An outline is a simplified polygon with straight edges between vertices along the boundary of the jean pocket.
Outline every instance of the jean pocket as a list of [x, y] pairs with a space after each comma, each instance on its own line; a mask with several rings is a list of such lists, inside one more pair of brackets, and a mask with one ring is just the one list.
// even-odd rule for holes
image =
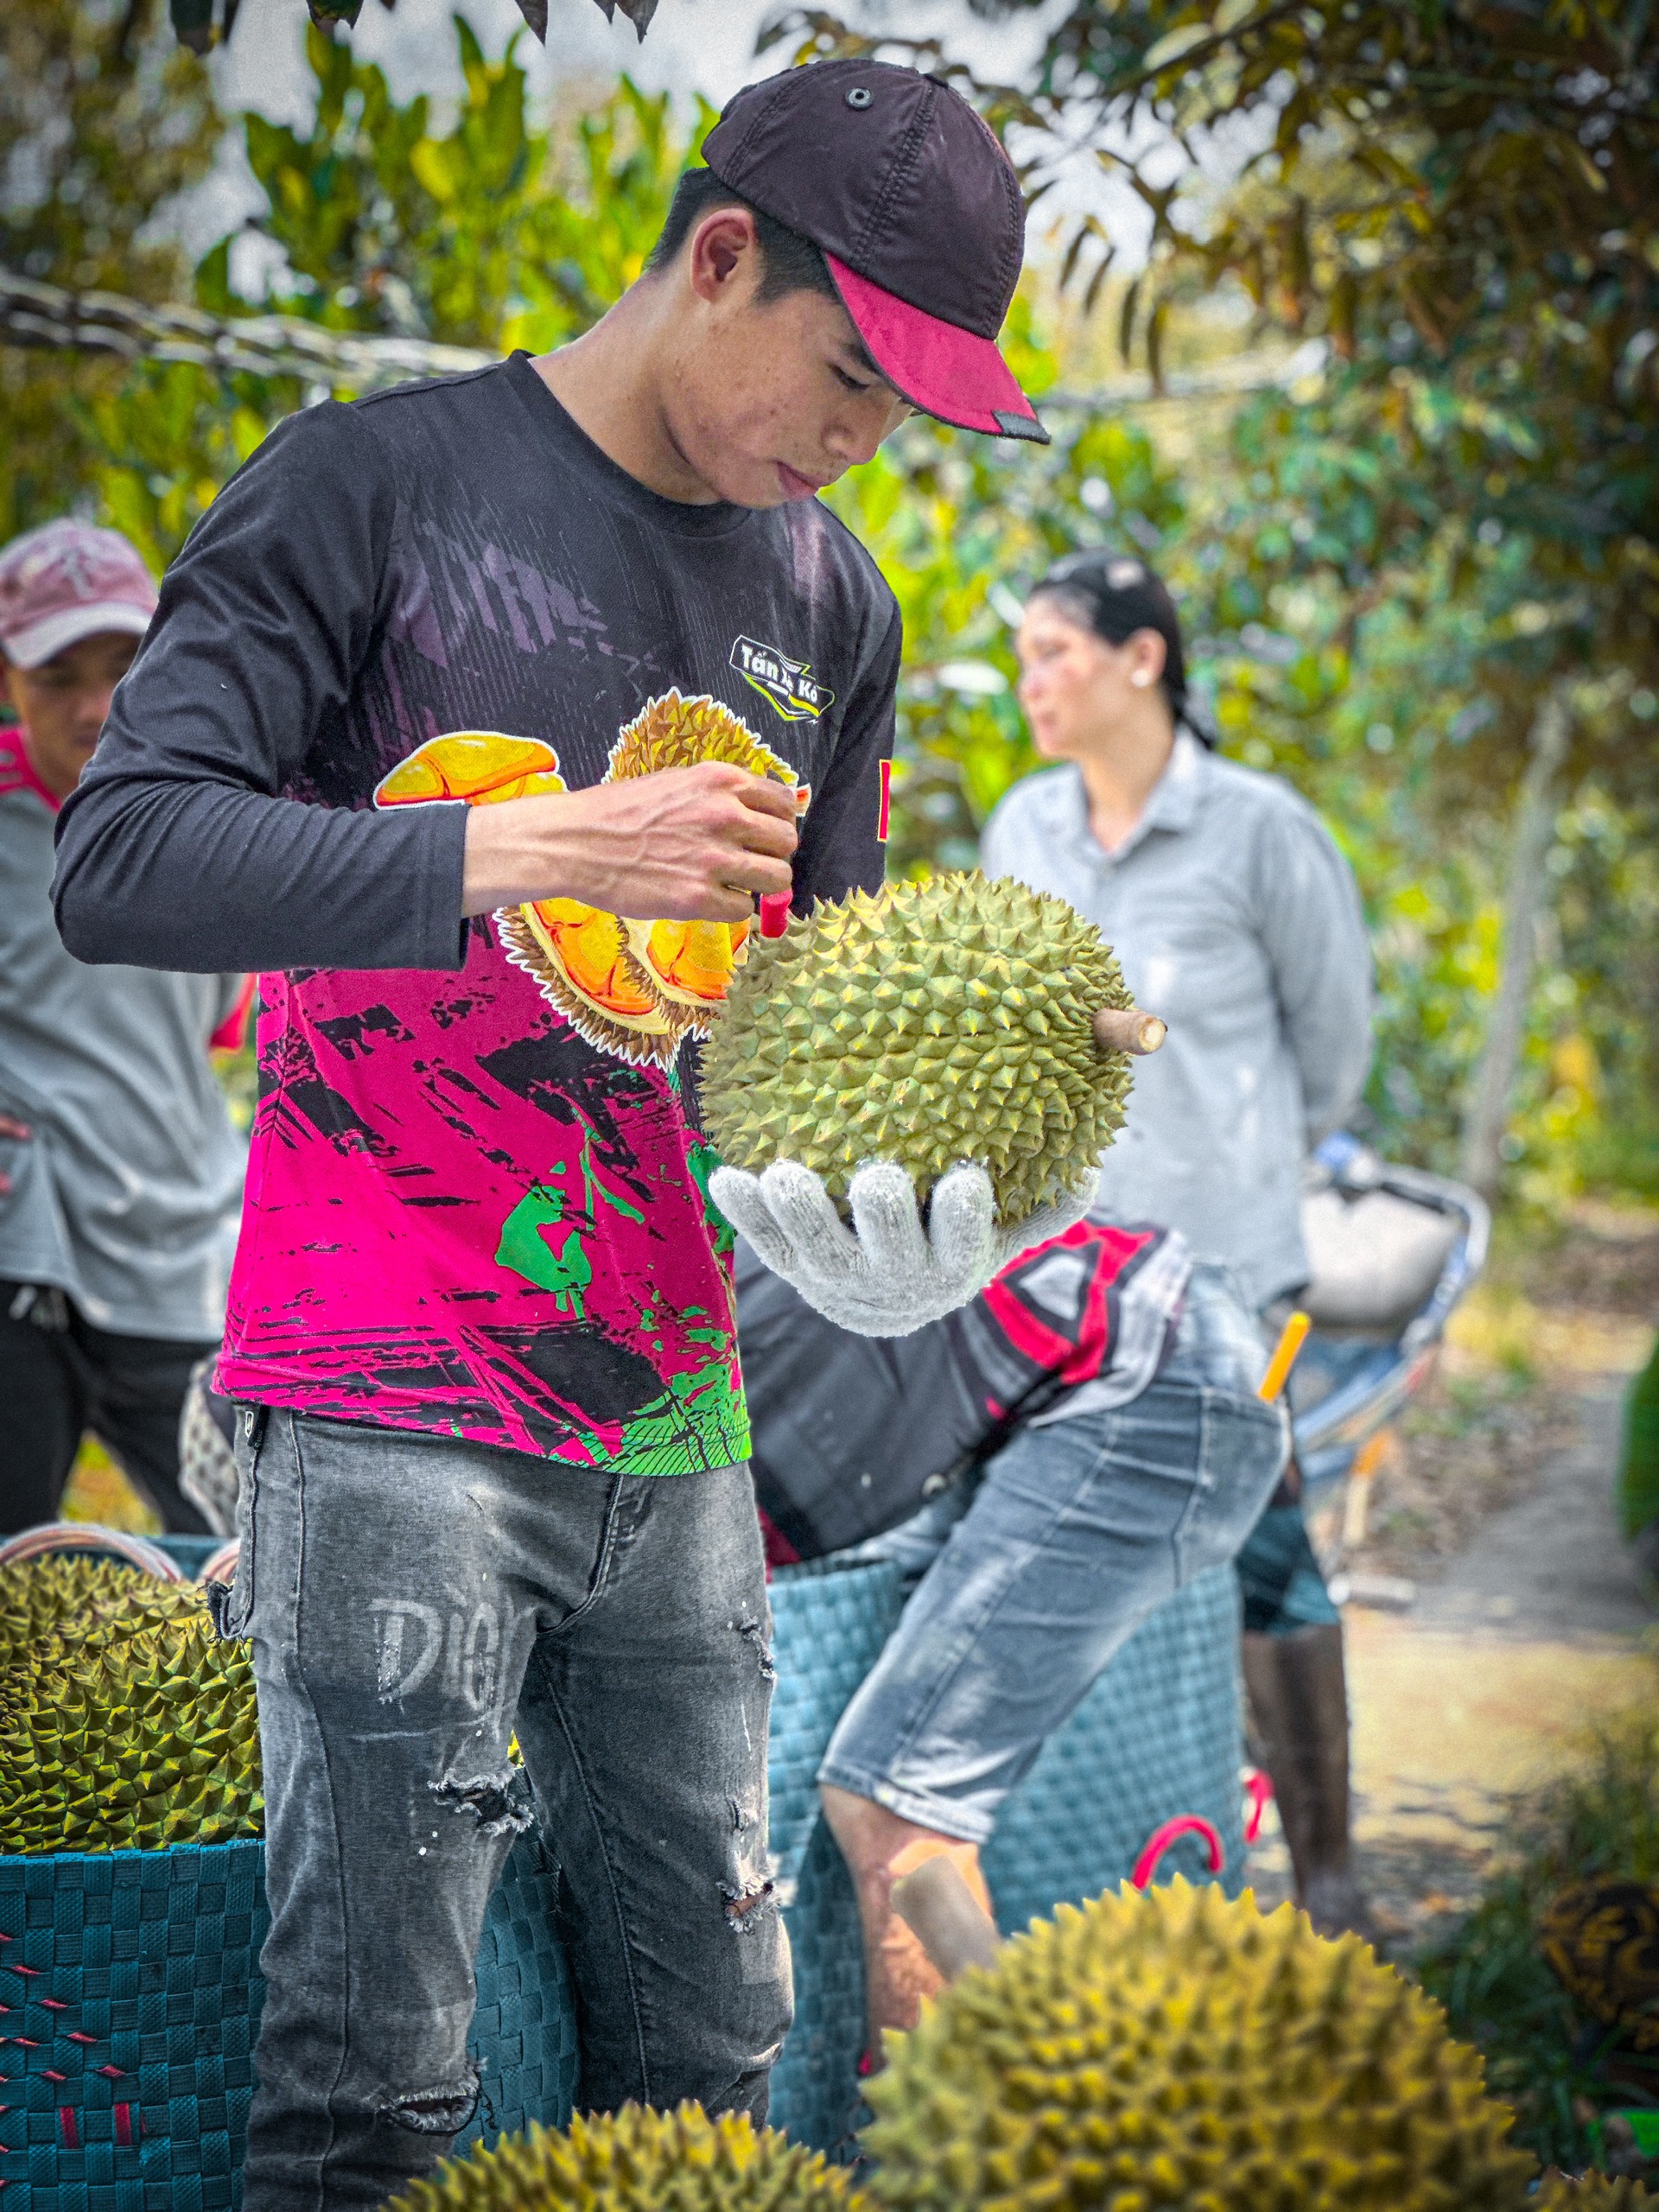
[[1179, 1580], [1184, 1585], [1208, 1569], [1234, 1558], [1260, 1517], [1283, 1465], [1287, 1431], [1281, 1410], [1255, 1397], [1205, 1387], [1199, 1392], [1201, 1424], [1197, 1482], [1176, 1538]]
[[234, 1446], [238, 1483], [237, 1525], [239, 1548], [233, 1580], [228, 1586], [213, 1581], [207, 1585], [207, 1597], [217, 1635], [221, 1641], [238, 1641], [246, 1637], [254, 1605], [257, 1547], [257, 1506], [259, 1481], [259, 1465], [269, 1413], [264, 1407], [238, 1407]]

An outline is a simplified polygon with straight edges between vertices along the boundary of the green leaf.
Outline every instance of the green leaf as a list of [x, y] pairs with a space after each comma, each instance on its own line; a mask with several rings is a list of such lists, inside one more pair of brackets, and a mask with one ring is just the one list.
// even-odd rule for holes
[[1181, 25], [1157, 41], [1147, 49], [1141, 60], [1141, 67], [1149, 73], [1161, 71], [1195, 47], [1210, 40], [1215, 35], [1215, 26], [1205, 20]]

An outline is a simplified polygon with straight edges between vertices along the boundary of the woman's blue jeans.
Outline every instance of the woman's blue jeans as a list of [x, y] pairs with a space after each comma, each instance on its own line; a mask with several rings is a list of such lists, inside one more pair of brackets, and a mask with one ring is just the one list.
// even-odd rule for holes
[[983, 1470], [866, 1548], [901, 1564], [914, 1586], [898, 1628], [842, 1717], [819, 1770], [818, 1782], [863, 1796], [928, 1829], [979, 1845], [990, 1838], [1000, 1807], [1132, 1631], [1179, 1587], [1238, 1553], [1278, 1481], [1288, 1451], [1285, 1415], [1255, 1395], [1265, 1363], [1259, 1329], [1224, 1268], [1195, 1268], [1173, 1351], [1156, 1381], [1128, 1406], [1025, 1427]]

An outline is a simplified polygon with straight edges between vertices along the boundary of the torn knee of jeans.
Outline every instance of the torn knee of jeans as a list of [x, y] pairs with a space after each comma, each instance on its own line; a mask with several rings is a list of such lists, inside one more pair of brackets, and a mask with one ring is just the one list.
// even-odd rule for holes
[[774, 1898], [775, 1885], [770, 1878], [739, 1888], [726, 1885], [720, 1885], [728, 1925], [741, 1933], [747, 1932], [755, 1923], [758, 1910]]
[[531, 1787], [524, 1769], [509, 1764], [492, 1775], [467, 1779], [450, 1777], [428, 1784], [429, 1790], [441, 1802], [474, 1815], [483, 1836], [523, 1834], [531, 1824]]
[[455, 2082], [415, 2092], [381, 2106], [380, 2116], [400, 2128], [418, 2134], [454, 2136], [471, 2122], [479, 2102], [480, 2083], [476, 2069], [469, 2067], [464, 2076]]
[[739, 1636], [750, 1643], [757, 1654], [761, 1679], [769, 1683], [776, 1681], [776, 1669], [763, 1624], [758, 1621], [739, 1621], [732, 1624]]

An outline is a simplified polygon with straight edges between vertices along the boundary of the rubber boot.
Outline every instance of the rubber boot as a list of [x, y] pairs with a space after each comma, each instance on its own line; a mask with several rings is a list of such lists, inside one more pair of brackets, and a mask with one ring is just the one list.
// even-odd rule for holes
[[1334, 1624], [1302, 1627], [1281, 1635], [1245, 1633], [1242, 1638], [1243, 1667], [1253, 1723], [1253, 1751], [1269, 1775], [1294, 1874], [1297, 1899], [1319, 1932], [1330, 1936], [1351, 1930], [1375, 1945], [1380, 1932], [1351, 1866], [1348, 1712], [1341, 1627]]

